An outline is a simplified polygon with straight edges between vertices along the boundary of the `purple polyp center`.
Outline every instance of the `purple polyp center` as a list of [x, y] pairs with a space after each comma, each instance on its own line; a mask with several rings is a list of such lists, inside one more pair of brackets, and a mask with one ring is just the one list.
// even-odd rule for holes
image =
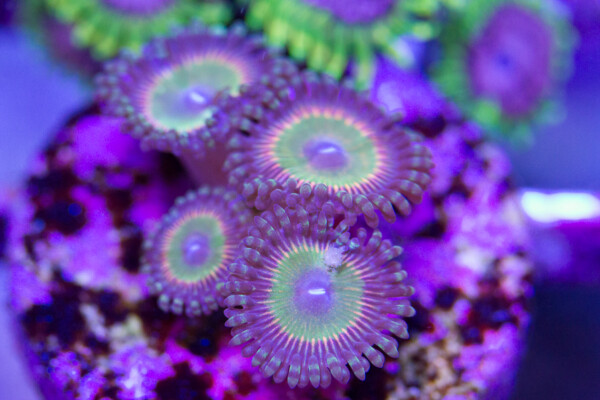
[[197, 232], [193, 232], [187, 236], [182, 244], [183, 259], [188, 266], [197, 267], [203, 265], [210, 256], [210, 239], [207, 235]]
[[526, 114], [534, 109], [548, 88], [551, 82], [551, 59], [553, 42], [552, 34], [544, 20], [528, 9], [514, 5], [505, 5], [497, 10], [491, 17], [480, 35], [471, 45], [468, 56], [468, 68], [474, 94], [498, 101], [505, 113], [516, 116]]
[[347, 154], [343, 147], [333, 141], [323, 140], [316, 141], [309, 141], [304, 147], [303, 152], [305, 158], [313, 168], [320, 170], [338, 170], [344, 168], [347, 164]]
[[101, 0], [108, 7], [123, 13], [134, 15], [145, 15], [157, 12], [169, 6], [175, 0]]
[[303, 0], [307, 3], [321, 9], [325, 9], [339, 19], [349, 24], [354, 24], [369, 23], [386, 15], [393, 5], [395, 0], [377, 0], [348, 2], [347, 0]]
[[314, 316], [322, 316], [328, 313], [334, 304], [334, 293], [332, 285], [330, 273], [322, 269], [312, 269], [307, 272], [296, 281], [294, 287], [294, 302], [299, 310], [303, 313]]
[[201, 87], [193, 87], [182, 92], [181, 99], [182, 106], [188, 113], [196, 113], [202, 111], [206, 107], [209, 100], [212, 96], [208, 91]]

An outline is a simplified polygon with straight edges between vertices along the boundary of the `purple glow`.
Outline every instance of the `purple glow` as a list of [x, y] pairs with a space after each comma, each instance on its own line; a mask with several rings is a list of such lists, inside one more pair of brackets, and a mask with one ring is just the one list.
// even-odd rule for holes
[[335, 170], [341, 169], [347, 165], [347, 155], [343, 147], [333, 142], [326, 140], [320, 140], [318, 141], [313, 141], [306, 144], [304, 148], [304, 156], [309, 161], [310, 165], [316, 169]]
[[206, 89], [196, 86], [191, 88], [184, 91], [182, 95], [182, 105], [184, 109], [190, 112], [198, 112], [203, 110], [206, 106], [210, 98], [214, 97], [214, 93], [209, 93]]
[[334, 302], [334, 292], [331, 283], [330, 275], [327, 271], [320, 269], [313, 269], [306, 273], [296, 281], [294, 289], [294, 301], [298, 308], [303, 312], [310, 315], [319, 316], [326, 314], [331, 308]]

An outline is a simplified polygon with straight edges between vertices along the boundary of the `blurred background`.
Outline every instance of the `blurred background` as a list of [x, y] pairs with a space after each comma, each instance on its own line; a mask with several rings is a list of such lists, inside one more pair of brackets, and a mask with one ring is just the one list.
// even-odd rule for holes
[[[583, 193], [600, 194], [600, 11], [600, 1], [587, 0], [596, 5], [574, 15], [582, 38], [576, 51], [573, 73], [564, 90], [565, 118], [560, 124], [536, 129], [534, 143], [526, 147], [506, 147], [513, 163], [515, 183], [522, 189], [545, 193], [563, 192], [574, 196], [556, 205], [558, 213], [568, 220], [570, 207], [588, 207], [595, 197], [577, 197]], [[600, 399], [600, 280], [593, 279], [538, 280], [533, 301], [533, 318], [528, 335], [528, 346], [521, 365], [513, 399]], [[71, 114], [91, 99], [91, 89], [75, 75], [59, 67], [49, 59], [43, 49], [36, 45], [21, 28], [9, 24], [11, 7], [2, 9], [0, 32], [0, 210], [11, 190], [18, 187], [33, 156]], [[0, 265], [0, 361], [0, 399], [35, 400], [39, 398], [17, 352], [7, 308], [6, 265]], [[576, 216], [573, 227], [583, 232], [582, 240], [588, 240], [588, 235], [597, 235], [596, 243], [600, 243], [600, 212], [592, 212], [583, 223]], [[582, 261], [600, 274], [600, 246], [588, 246], [578, 254]], [[553, 223], [538, 222], [539, 237], [538, 252], [552, 251], [553, 240], [542, 240]], [[570, 0], [575, 6], [585, 1]]]

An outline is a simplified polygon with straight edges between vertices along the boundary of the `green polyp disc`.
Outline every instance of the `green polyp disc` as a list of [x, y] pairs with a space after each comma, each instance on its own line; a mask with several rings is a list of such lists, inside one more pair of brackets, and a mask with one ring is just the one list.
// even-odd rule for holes
[[[299, 180], [316, 184], [321, 183], [333, 187], [341, 187], [350, 188], [363, 182], [377, 171], [378, 159], [375, 143], [366, 130], [362, 130], [352, 122], [342, 117], [319, 115], [308, 115], [293, 119], [292, 123], [285, 126], [274, 140], [273, 156], [280, 167], [293, 177]], [[338, 157], [344, 158], [330, 167], [323, 167], [320, 163], [312, 161], [310, 156], [312, 147], [329, 144], [333, 152], [339, 152]]]
[[345, 264], [333, 271], [329, 271], [322, 261], [325, 250], [306, 246], [294, 247], [277, 262], [278, 267], [271, 279], [272, 286], [267, 304], [275, 320], [284, 332], [297, 338], [307, 341], [313, 340], [335, 339], [357, 321], [361, 316], [363, 289], [364, 284], [358, 272], [349, 265]]
[[[165, 241], [165, 248], [163, 249], [165, 256], [165, 263], [164, 267], [167, 276], [176, 281], [187, 283], [196, 283], [205, 279], [220, 268], [223, 257], [225, 242], [225, 235], [218, 220], [214, 216], [201, 214], [191, 214], [178, 225], [174, 226], [171, 230], [171, 239]], [[206, 257], [199, 263], [192, 264], [186, 261], [184, 248], [188, 239], [193, 236], [200, 236], [206, 239], [205, 243], [208, 247], [205, 251]]]
[[173, 129], [179, 132], [184, 132], [199, 128], [205, 125], [206, 120], [212, 116], [213, 110], [210, 104], [216, 93], [227, 88], [232, 93], [236, 93], [243, 80], [240, 72], [221, 60], [202, 59], [202, 60], [185, 63], [177, 67], [173, 71], [158, 77], [156, 82], [150, 90], [150, 95], [148, 99], [147, 112], [155, 124], [164, 129]]

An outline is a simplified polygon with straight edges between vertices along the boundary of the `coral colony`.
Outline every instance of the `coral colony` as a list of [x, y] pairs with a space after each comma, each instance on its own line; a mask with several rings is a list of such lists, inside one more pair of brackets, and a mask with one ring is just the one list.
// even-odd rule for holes
[[[560, 9], [534, 0], [450, 2], [418, 0], [359, 2], [292, 0], [229, 2], [178, 0], [163, 1], [47, 0], [46, 8], [71, 29], [77, 45], [98, 59], [126, 49], [96, 76], [96, 102], [70, 119], [34, 163], [21, 200], [15, 203], [7, 247], [12, 263], [12, 302], [22, 339], [21, 344], [42, 393], [48, 399], [240, 400], [245, 399], [507, 399], [528, 320], [531, 272], [528, 237], [510, 179], [510, 168], [501, 150], [485, 138], [496, 129], [510, 137], [529, 124], [558, 84], [556, 67], [569, 54]], [[395, 42], [416, 43], [427, 50], [413, 54], [418, 69], [401, 69]], [[428, 79], [430, 69], [449, 100]]]

